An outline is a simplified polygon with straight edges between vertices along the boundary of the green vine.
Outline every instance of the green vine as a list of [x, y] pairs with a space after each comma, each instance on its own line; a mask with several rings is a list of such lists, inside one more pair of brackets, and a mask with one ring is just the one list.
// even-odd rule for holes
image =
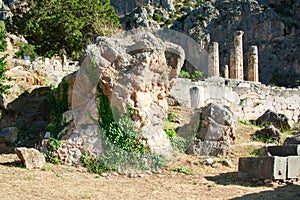
[[67, 111], [68, 109], [68, 92], [69, 84], [67, 81], [63, 81], [60, 86], [52, 90], [50, 94], [49, 95], [48, 100], [50, 104], [51, 108], [50, 119], [50, 123], [47, 128], [53, 138], [58, 139], [58, 134], [62, 131], [65, 126], [65, 124], [63, 124], [63, 113]]
[[115, 120], [111, 109], [109, 100], [106, 95], [105, 96], [99, 87], [98, 90], [98, 97], [100, 102], [97, 106], [99, 114], [99, 126], [102, 132], [102, 142], [103, 152], [100, 159], [87, 159], [86, 155], [82, 157], [82, 161], [90, 172], [99, 173], [105, 171], [116, 171], [114, 170], [122, 171], [128, 169], [146, 170], [147, 169], [158, 169], [165, 166], [165, 160], [163, 156], [154, 153], [144, 144], [144, 140], [135, 125], [131, 118], [134, 111], [130, 105], [128, 105], [128, 113], [119, 113], [116, 109], [115, 112], [118, 116], [118, 120]]
[[60, 147], [61, 145], [61, 141], [53, 138], [50, 138], [48, 142], [47, 147], [46, 155], [45, 157], [47, 162], [54, 163], [60, 163], [61, 161], [59, 156], [57, 152], [57, 151]]
[[64, 128], [67, 125], [62, 122], [64, 121], [63, 117], [63, 113], [68, 110], [68, 93], [69, 83], [66, 81], [62, 81], [61, 85], [59, 87], [52, 90], [48, 97], [48, 100], [50, 104], [51, 108], [50, 119], [50, 123], [48, 124], [47, 131], [51, 132], [51, 137], [49, 141], [48, 140], [46, 155], [46, 161], [52, 163], [60, 163], [60, 159], [58, 154], [57, 152], [60, 147], [61, 143], [60, 138], [61, 137], [59, 134]]

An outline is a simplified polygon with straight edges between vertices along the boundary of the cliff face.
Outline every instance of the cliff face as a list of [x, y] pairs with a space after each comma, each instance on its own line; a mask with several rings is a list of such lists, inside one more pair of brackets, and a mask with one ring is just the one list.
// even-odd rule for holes
[[[149, 6], [133, 10], [131, 14], [122, 18], [124, 28], [128, 29], [133, 27], [144, 26], [150, 28], [159, 26], [164, 28], [168, 27], [177, 31], [186, 33], [200, 43], [206, 50], [210, 42], [219, 42], [220, 46], [220, 62], [221, 74], [225, 65], [229, 65], [229, 56], [230, 49], [233, 45], [233, 33], [237, 30], [243, 30], [245, 33], [243, 38], [244, 44], [244, 73], [247, 74], [247, 54], [248, 50], [251, 45], [257, 45], [259, 50], [259, 77], [261, 82], [269, 84], [288, 86], [294, 86], [296, 81], [300, 79], [300, 2], [295, 0], [288, 0], [284, 2], [276, 0], [245, 0], [241, 1], [231, 0], [215, 0], [202, 2], [196, 1], [182, 1], [174, 0], [172, 4], [176, 10], [171, 12], [160, 6]], [[155, 13], [161, 14], [161, 19], [155, 20]]]
[[148, 5], [159, 7], [160, 7], [167, 10], [172, 11], [174, 10], [173, 1], [174, 0], [125, 0], [127, 1], [121, 0], [111, 0], [111, 4], [115, 9], [116, 13], [121, 16], [129, 13], [137, 7], [139, 6]]
[[[190, 35], [194, 38], [201, 40], [205, 47], [211, 42], [215, 41], [220, 43], [220, 60], [221, 72], [223, 66], [229, 63], [229, 53], [230, 49], [233, 45], [233, 32], [237, 30], [242, 30], [245, 32], [244, 39], [244, 57], [245, 75], [247, 72], [247, 54], [248, 50], [251, 45], [257, 45], [259, 50], [259, 75], [261, 82], [278, 85], [293, 86], [300, 77], [300, 30], [298, 13], [300, 8], [299, 2], [282, 3], [270, 4], [266, 4], [262, 2], [253, 1], [249, 1], [241, 3], [225, 3], [222, 1], [216, 1], [209, 4], [205, 4], [188, 15], [182, 24], [182, 30]], [[202, 15], [202, 19], [198, 18]]]

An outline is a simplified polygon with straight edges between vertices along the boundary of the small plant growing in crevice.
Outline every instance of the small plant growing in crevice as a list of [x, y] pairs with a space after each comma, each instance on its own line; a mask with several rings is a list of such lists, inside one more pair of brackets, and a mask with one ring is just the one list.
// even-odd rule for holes
[[176, 113], [172, 112], [170, 112], [167, 117], [167, 120], [171, 122], [175, 122], [177, 117]]

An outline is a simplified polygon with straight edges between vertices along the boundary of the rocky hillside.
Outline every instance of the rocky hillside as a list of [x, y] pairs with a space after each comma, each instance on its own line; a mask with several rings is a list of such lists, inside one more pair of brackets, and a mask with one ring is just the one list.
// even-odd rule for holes
[[[257, 45], [259, 50], [259, 63], [260, 81], [264, 83], [285, 86], [295, 86], [296, 81], [300, 79], [300, 28], [299, 24], [300, 20], [300, 2], [296, 0], [278, 1], [280, 0], [213, 0], [209, 1], [199, 0], [129, 0], [125, 1], [121, 0], [111, 0], [111, 5], [114, 6], [115, 10], [121, 17], [121, 22], [124, 29], [129, 29], [137, 27], [145, 27], [154, 29], [165, 28], [170, 28], [187, 34], [196, 40], [206, 49], [210, 42], [219, 42], [220, 46], [220, 61], [221, 73], [224, 69], [224, 65], [229, 65], [229, 53], [230, 49], [233, 44], [233, 32], [237, 30], [242, 30], [245, 32], [244, 37], [244, 51], [245, 57], [244, 64], [245, 68], [244, 73], [247, 74], [247, 50], [252, 45]], [[9, 15], [8, 9], [16, 5], [21, 1], [11, 0], [9, 1], [0, 1], [2, 9], [0, 17], [3, 19]]]
[[229, 50], [233, 45], [233, 32], [237, 30], [244, 30], [244, 34], [245, 74], [247, 73], [247, 50], [252, 45], [257, 45], [259, 50], [259, 65], [260, 81], [264, 83], [287, 86], [295, 86], [295, 82], [300, 79], [300, 47], [300, 1], [290, 0], [284, 2], [273, 0], [237, 0], [187, 1], [183, 0], [163, 1], [125, 1], [112, 0], [111, 2], [118, 14], [122, 15], [121, 21], [124, 29], [129, 29], [138, 27], [155, 28], [170, 28], [187, 34], [196, 40], [206, 49], [210, 42], [219, 42], [220, 46], [220, 59], [221, 73], [225, 65], [229, 65]]

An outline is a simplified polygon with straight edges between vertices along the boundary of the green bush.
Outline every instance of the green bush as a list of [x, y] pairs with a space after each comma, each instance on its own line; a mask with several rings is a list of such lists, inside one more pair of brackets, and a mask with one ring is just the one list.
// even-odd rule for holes
[[158, 21], [156, 22], [161, 22], [162, 20], [162, 18], [160, 14], [158, 13], [154, 13], [153, 16], [153, 20]]
[[173, 129], [169, 129], [165, 130], [165, 131], [167, 135], [170, 140], [174, 138], [175, 136], [176, 138], [176, 131]]
[[175, 121], [177, 117], [176, 113], [172, 112], [168, 114], [167, 119], [168, 121], [173, 122]]
[[170, 140], [172, 148], [175, 152], [181, 153], [185, 153], [189, 146], [191, 142], [187, 139], [179, 136], [177, 136], [170, 139]]
[[89, 163], [90, 167], [90, 171], [97, 173], [104, 170], [117, 170], [121, 171], [129, 168], [132, 169], [142, 170], [151, 169], [158, 169], [165, 166], [165, 160], [164, 156], [155, 154], [144, 144], [145, 142], [139, 133], [139, 132], [131, 118], [132, 113], [133, 115], [133, 110], [129, 105], [128, 110], [129, 114], [125, 114], [119, 113], [116, 109], [115, 112], [119, 119], [116, 121], [113, 116], [113, 112], [112, 112], [108, 98], [103, 94], [99, 87], [98, 89], [99, 93], [98, 99], [99, 98], [98, 110], [99, 112], [99, 126], [102, 131], [102, 142], [103, 152], [99, 160], [94, 160]]
[[203, 76], [203, 72], [201, 72], [197, 70], [191, 75], [191, 80], [194, 81], [199, 81]]
[[186, 70], [181, 70], [179, 76], [181, 78], [185, 78], [190, 79], [190, 75], [189, 72], [185, 71]]
[[46, 155], [45, 157], [47, 162], [54, 163], [60, 163], [61, 161], [59, 156], [57, 152], [57, 151], [60, 147], [61, 145], [61, 141], [53, 138], [50, 138], [48, 142], [47, 147]]
[[18, 52], [15, 53], [15, 56], [18, 58], [22, 58], [23, 60], [24, 56], [29, 56], [30, 58], [30, 60], [34, 60], [37, 55], [35, 51], [35, 46], [30, 44], [28, 44], [21, 42], [17, 42], [17, 44], [19, 48]]
[[197, 70], [195, 70], [193, 74], [190, 74], [189, 72], [182, 70], [181, 71], [179, 75], [180, 78], [184, 78], [191, 79], [193, 81], [197, 81], [201, 80], [201, 79], [203, 76], [203, 72], [201, 72]]

